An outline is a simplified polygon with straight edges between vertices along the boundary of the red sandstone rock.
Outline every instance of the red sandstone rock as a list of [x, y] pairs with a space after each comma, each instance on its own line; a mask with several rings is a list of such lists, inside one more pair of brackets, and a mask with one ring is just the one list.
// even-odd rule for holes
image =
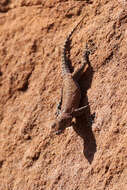
[[[2, 0], [0, 3], [0, 190], [96, 190], [127, 190], [127, 76], [127, 4], [125, 0], [114, 1], [97, 1], [67, 1], [55, 0], [49, 1], [43, 0], [28, 0], [8, 1]], [[90, 106], [83, 117], [77, 119], [77, 128], [67, 128], [64, 133], [58, 136], [54, 136], [50, 135], [50, 126], [54, 118], [56, 103], [60, 99], [61, 77], [60, 73], [61, 55], [61, 47], [64, 42], [66, 35], [70, 32], [72, 28], [79, 20], [83, 15], [87, 15], [84, 20], [73, 34], [70, 53], [70, 58], [75, 69], [79, 67], [86, 41], [91, 52], [90, 58], [91, 68], [87, 68], [81, 81], [81, 85], [83, 94], [81, 104], [83, 105], [89, 102]], [[91, 115], [95, 115], [93, 124], [89, 119]]]

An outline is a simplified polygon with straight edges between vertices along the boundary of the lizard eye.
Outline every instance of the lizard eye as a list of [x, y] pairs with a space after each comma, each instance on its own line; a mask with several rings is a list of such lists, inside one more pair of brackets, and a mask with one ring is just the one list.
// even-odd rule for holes
[[51, 126], [51, 128], [55, 128], [56, 127], [56, 123], [54, 122]]

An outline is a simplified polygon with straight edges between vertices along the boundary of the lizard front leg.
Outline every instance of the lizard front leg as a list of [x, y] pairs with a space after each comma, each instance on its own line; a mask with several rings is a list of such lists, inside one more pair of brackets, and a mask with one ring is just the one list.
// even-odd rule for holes
[[80, 108], [76, 109], [72, 112], [72, 116], [75, 117], [80, 116], [85, 113], [86, 108], [90, 105], [85, 105], [87, 106], [84, 106]]
[[61, 112], [61, 108], [63, 95], [63, 87], [61, 90], [61, 98], [58, 104], [57, 105], [56, 111], [55, 114], [57, 118]]

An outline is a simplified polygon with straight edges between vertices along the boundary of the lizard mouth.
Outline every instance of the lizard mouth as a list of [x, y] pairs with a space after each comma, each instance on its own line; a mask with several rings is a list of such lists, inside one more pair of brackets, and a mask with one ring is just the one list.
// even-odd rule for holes
[[55, 121], [51, 126], [52, 132], [56, 134], [57, 135], [61, 134], [62, 133], [64, 129], [61, 129], [57, 128], [57, 125]]

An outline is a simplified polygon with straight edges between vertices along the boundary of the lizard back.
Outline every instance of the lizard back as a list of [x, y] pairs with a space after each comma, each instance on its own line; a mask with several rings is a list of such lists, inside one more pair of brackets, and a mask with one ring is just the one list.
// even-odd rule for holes
[[62, 106], [61, 108], [62, 112], [66, 112], [69, 113], [69, 112], [71, 113], [74, 109], [78, 108], [81, 96], [80, 89], [78, 84], [73, 78], [71, 74], [67, 74], [69, 75], [66, 75], [63, 81], [63, 93]]

